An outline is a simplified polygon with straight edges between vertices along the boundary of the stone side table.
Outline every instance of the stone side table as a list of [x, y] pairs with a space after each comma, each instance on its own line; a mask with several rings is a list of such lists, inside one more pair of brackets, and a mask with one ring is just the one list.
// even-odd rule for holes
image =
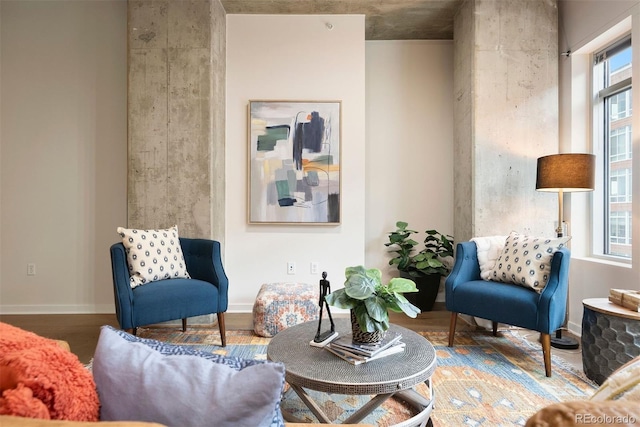
[[600, 385], [616, 369], [640, 354], [640, 313], [612, 303], [606, 298], [583, 299], [584, 309], [582, 323], [582, 333], [581, 337], [583, 369], [587, 377]]

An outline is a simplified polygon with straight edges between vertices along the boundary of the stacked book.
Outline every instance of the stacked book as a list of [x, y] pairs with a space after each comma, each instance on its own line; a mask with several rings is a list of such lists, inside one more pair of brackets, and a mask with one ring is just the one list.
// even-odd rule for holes
[[610, 289], [609, 300], [613, 303], [620, 306], [625, 307], [634, 311], [640, 312], [640, 291], [632, 290], [614, 289]]
[[348, 336], [338, 338], [327, 345], [323, 348], [354, 365], [358, 365], [390, 355], [404, 351], [405, 345], [401, 340], [402, 336], [399, 332], [387, 331], [383, 340], [376, 344], [355, 342]]

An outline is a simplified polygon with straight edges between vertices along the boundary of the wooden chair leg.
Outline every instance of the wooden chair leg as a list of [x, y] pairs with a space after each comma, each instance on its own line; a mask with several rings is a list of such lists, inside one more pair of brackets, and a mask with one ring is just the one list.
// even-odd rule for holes
[[182, 331], [185, 332], [186, 332], [187, 324], [187, 320], [188, 319], [184, 318], [182, 320]]
[[448, 345], [449, 347], [453, 347], [454, 337], [456, 325], [457, 321], [458, 313], [452, 312], [451, 314], [450, 321], [449, 336]]
[[550, 334], [542, 333], [540, 337], [542, 345], [546, 377], [551, 377], [551, 347]]
[[132, 328], [126, 331], [129, 333], [135, 336], [136, 336], [137, 332], [137, 328], [136, 327]]
[[498, 324], [498, 322], [492, 321], [493, 336], [497, 336]]
[[221, 313], [217, 313], [217, 316], [221, 338], [222, 347], [226, 347], [226, 333], [224, 317], [224, 312], [219, 312]]

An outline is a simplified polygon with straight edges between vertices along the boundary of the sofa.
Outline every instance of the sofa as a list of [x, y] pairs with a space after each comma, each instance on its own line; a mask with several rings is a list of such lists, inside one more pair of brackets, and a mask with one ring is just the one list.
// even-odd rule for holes
[[[160, 427], [164, 426], [197, 427], [208, 425], [233, 427], [280, 426], [285, 425], [279, 406], [284, 384], [284, 365], [275, 362], [247, 360], [200, 352], [192, 349], [137, 337], [109, 326], [102, 326], [91, 369], [87, 369], [70, 350], [67, 342], [51, 340], [0, 321], [0, 427], [87, 427], [105, 424], [115, 427]], [[301, 426], [302, 424], [286, 423], [287, 427]]]

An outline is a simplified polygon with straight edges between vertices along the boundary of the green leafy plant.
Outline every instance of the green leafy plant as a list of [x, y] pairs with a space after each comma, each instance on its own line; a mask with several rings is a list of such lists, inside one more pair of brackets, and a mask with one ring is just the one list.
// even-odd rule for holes
[[418, 291], [414, 282], [410, 279], [394, 278], [386, 285], [382, 283], [382, 275], [380, 269], [367, 269], [362, 266], [355, 267], [347, 267], [345, 271], [346, 280], [343, 288], [335, 291], [324, 297], [328, 304], [343, 309], [353, 310], [359, 325], [362, 330], [367, 332], [384, 331], [389, 328], [388, 310], [399, 313], [403, 312], [410, 317], [415, 318], [421, 311], [404, 297], [403, 293]]
[[418, 233], [417, 231], [409, 229], [407, 222], [399, 221], [396, 224], [396, 230], [389, 233], [389, 242], [384, 245], [393, 248], [391, 252], [395, 254], [389, 261], [389, 265], [395, 265], [399, 271], [407, 273], [409, 277], [416, 278], [432, 275], [447, 276], [451, 269], [441, 261], [444, 258], [453, 256], [453, 237], [449, 235], [445, 235], [435, 230], [427, 230], [423, 249], [416, 253], [418, 242], [411, 238], [412, 234]]

